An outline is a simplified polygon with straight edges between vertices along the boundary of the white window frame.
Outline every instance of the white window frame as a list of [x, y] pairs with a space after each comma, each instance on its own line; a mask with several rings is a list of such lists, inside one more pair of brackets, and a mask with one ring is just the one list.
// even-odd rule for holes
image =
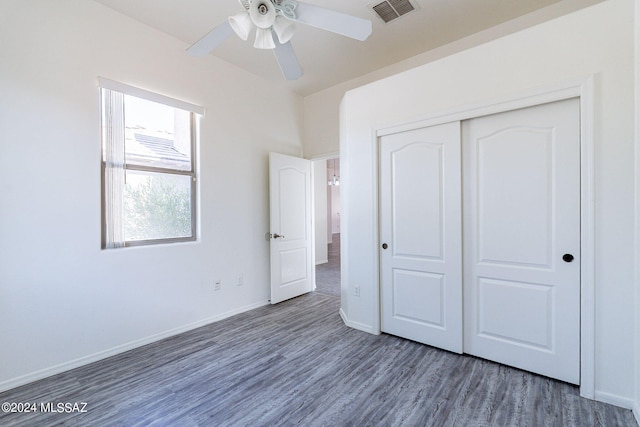
[[[110, 125], [105, 126], [105, 113], [101, 112], [101, 125], [103, 130], [101, 143], [103, 147], [101, 151], [102, 201], [102, 249], [109, 249], [123, 247], [152, 245], [191, 241], [197, 240], [197, 202], [196, 148], [198, 116], [203, 116], [205, 111], [203, 107], [108, 79], [99, 77], [98, 81], [101, 97], [101, 108], [105, 108], [105, 102], [102, 98], [105, 89], [121, 95], [127, 95], [179, 109], [188, 111], [190, 118], [190, 137], [191, 165], [190, 170], [183, 170], [161, 167], [127, 164], [124, 155], [124, 135], [110, 135], [113, 131]], [[142, 240], [132, 240], [128, 241], [124, 238], [121, 194], [124, 187], [124, 177], [127, 170], [148, 173], [187, 176], [191, 177], [191, 235], [186, 237], [177, 237]], [[115, 162], [107, 159], [105, 144], [110, 145], [122, 144], [122, 147], [114, 147], [116, 151], [121, 150], [115, 155], [121, 157]], [[114, 192], [113, 186], [121, 187]], [[122, 138], [122, 141], [113, 142], [118, 138]], [[114, 201], [120, 197], [120, 202]], [[124, 126], [124, 117], [121, 122]], [[119, 164], [114, 167], [114, 163]]]

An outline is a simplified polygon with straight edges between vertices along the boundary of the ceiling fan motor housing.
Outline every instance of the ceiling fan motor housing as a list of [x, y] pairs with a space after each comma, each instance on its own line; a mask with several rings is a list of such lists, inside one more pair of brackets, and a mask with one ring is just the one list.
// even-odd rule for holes
[[269, 0], [259, 0], [252, 2], [250, 7], [249, 12], [251, 19], [255, 25], [259, 28], [267, 29], [271, 27], [275, 21], [276, 15], [276, 10], [274, 4]]

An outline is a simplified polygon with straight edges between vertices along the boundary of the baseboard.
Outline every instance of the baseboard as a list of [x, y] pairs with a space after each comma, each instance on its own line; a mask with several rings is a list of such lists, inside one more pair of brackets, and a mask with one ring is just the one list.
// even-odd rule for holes
[[328, 259], [324, 259], [322, 260], [318, 261], [314, 264], [317, 266], [318, 265], [324, 264], [329, 262]]
[[79, 358], [8, 380], [0, 382], [0, 392], [2, 392], [64, 372], [101, 360], [114, 356], [139, 347], [159, 341], [163, 339], [196, 329], [254, 309], [268, 305], [270, 301], [264, 301], [246, 306], [179, 327], [156, 334], [83, 357]]
[[374, 331], [372, 327], [369, 325], [349, 320], [345, 312], [340, 307], [339, 314], [346, 326], [365, 332], [376, 335], [379, 335], [378, 331]]
[[629, 398], [606, 392], [599, 391], [595, 390], [595, 400], [605, 403], [611, 404], [622, 408], [629, 409], [634, 409], [634, 400]]

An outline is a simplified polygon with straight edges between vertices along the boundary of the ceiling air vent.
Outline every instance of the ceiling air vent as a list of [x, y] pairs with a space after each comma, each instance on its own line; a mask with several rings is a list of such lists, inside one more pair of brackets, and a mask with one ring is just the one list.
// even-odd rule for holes
[[416, 9], [416, 6], [409, 0], [386, 0], [370, 6], [377, 15], [386, 23], [387, 23]]

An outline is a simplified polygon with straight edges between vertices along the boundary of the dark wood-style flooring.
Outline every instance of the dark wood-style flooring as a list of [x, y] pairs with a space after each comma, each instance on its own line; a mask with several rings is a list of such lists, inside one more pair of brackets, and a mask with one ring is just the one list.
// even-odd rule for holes
[[388, 335], [375, 336], [345, 327], [338, 314], [339, 298], [314, 292], [275, 306], [267, 306], [28, 385], [0, 394], [0, 402], [47, 402], [64, 403], [87, 402], [86, 413], [58, 413], [0, 414], [0, 426], [149, 426], [499, 426], [636, 426], [631, 411], [580, 398], [577, 387], [469, 356], [461, 356]]

